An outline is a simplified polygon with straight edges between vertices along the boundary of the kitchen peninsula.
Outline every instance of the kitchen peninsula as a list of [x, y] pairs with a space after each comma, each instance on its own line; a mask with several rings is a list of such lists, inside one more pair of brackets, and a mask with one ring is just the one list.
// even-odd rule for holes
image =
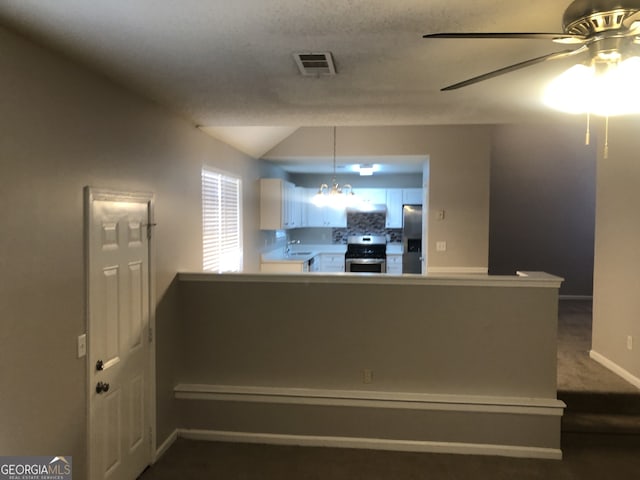
[[180, 273], [178, 279], [181, 326], [185, 348], [176, 375], [175, 397], [182, 413], [181, 436], [204, 439], [501, 455], [560, 459], [560, 425], [564, 404], [556, 399], [557, 300], [562, 279], [545, 273], [526, 273], [510, 276], [454, 276], [326, 274], [230, 274]]

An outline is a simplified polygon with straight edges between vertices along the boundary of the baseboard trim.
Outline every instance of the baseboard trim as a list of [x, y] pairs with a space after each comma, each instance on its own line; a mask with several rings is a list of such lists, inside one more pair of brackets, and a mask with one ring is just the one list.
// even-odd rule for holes
[[153, 459], [153, 463], [157, 462], [167, 451], [173, 444], [177, 439], [179, 435], [179, 430], [175, 429], [156, 450], [155, 455]]
[[313, 447], [326, 447], [415, 452], [426, 453], [442, 453], [472, 455], [482, 455], [561, 460], [563, 452], [559, 449], [520, 446], [421, 441], [350, 437], [316, 436], [219, 431], [213, 430], [180, 429], [178, 433], [179, 437], [192, 440], [197, 440], [242, 443], [250, 443], [274, 445], [289, 445]]
[[629, 372], [625, 369], [601, 354], [594, 350], [590, 350], [590, 358], [597, 362], [614, 373], [621, 377], [636, 387], [640, 389], [640, 379]]
[[339, 406], [369, 408], [384, 408], [418, 410], [448, 411], [551, 416], [562, 416], [566, 406], [561, 400], [542, 398], [496, 397], [463, 395], [442, 395], [415, 393], [294, 388], [253, 386], [240, 386], [197, 384], [178, 384], [174, 389], [175, 399], [190, 400], [249, 402], [306, 405]]

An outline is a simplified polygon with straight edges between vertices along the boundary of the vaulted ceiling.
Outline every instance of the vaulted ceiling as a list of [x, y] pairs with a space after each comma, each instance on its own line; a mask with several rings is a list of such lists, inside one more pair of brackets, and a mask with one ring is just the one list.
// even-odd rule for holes
[[[540, 91], [548, 80], [570, 64], [562, 60], [537, 65], [455, 91], [443, 92], [439, 88], [507, 65], [563, 49], [549, 40], [482, 40], [422, 39], [424, 33], [495, 31], [561, 32], [561, 17], [569, 1], [459, 0], [122, 0], [95, 1], [79, 0], [3, 0], [0, 4], [0, 23], [65, 53], [137, 91], [156, 100], [220, 138], [257, 157], [298, 127], [325, 125], [408, 125], [509, 123], [558, 117], [540, 104]], [[332, 52], [338, 74], [334, 76], [301, 76], [291, 55], [295, 52]]]

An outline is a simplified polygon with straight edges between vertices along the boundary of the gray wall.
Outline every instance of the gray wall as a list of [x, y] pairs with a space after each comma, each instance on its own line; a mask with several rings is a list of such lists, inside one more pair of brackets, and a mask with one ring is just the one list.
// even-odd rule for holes
[[591, 146], [585, 146], [585, 125], [557, 124], [550, 125], [495, 126], [492, 139], [490, 223], [489, 234], [489, 271], [493, 274], [512, 274], [518, 269], [546, 271], [565, 278], [560, 294], [587, 296], [592, 295], [595, 210], [595, 186], [596, 140], [593, 134]]
[[[196, 393], [196, 397], [179, 399], [181, 428], [240, 434], [265, 434], [386, 439], [531, 446], [559, 449], [560, 411], [533, 412], [542, 403], [557, 409], [562, 405], [556, 401], [557, 285], [529, 286], [526, 279], [515, 279], [510, 286], [483, 285], [484, 276], [477, 276], [471, 283], [445, 279], [439, 286], [432, 277], [417, 276], [403, 279], [323, 275], [201, 276], [196, 279], [187, 274], [179, 280], [179, 316], [184, 336], [180, 358], [179, 391]], [[267, 395], [252, 400], [232, 392], [262, 391], [279, 391], [279, 400]], [[416, 410], [410, 401], [400, 406], [393, 401], [427, 396], [425, 410]], [[335, 400], [345, 396], [369, 400], [385, 398], [388, 402], [341, 404]], [[439, 410], [446, 397], [462, 405], [456, 412]], [[475, 408], [484, 401], [493, 406], [489, 416]], [[525, 410], [505, 412], [504, 405], [520, 404]], [[372, 370], [372, 381], [364, 384], [363, 369]], [[221, 396], [199, 395], [208, 391], [227, 392]], [[333, 398], [333, 402], [317, 403], [318, 396]], [[309, 399], [296, 402], [295, 393]]]
[[[217, 275], [209, 280], [179, 281], [180, 323], [184, 335], [180, 360], [179, 383], [328, 389], [543, 398], [556, 399], [557, 288], [527, 287], [524, 283], [503, 287], [481, 285], [482, 277], [478, 277], [478, 285], [424, 285], [409, 279], [402, 283], [382, 277], [365, 282], [350, 276], [307, 275], [302, 277], [270, 275], [246, 279], [231, 275]], [[365, 386], [362, 381], [362, 369], [373, 369], [374, 382]], [[241, 297], [252, 301], [239, 302]]]
[[[428, 230], [429, 234], [428, 267], [488, 267], [489, 208], [489, 179], [492, 126], [393, 126], [388, 127], [339, 127], [340, 157], [415, 156], [424, 156], [429, 158], [428, 194], [429, 214]], [[299, 129], [269, 152], [263, 158], [327, 157], [328, 127], [309, 127]], [[436, 241], [447, 241], [447, 252], [436, 252]], [[442, 209], [447, 211], [446, 220], [437, 221], [435, 212]]]
[[83, 189], [85, 185], [156, 193], [157, 299], [158, 438], [161, 442], [176, 426], [172, 395], [178, 326], [174, 322], [175, 293], [171, 285], [177, 271], [201, 269], [201, 227], [200, 170], [206, 164], [237, 173], [243, 177], [245, 254], [249, 269], [257, 270], [259, 252], [257, 179], [263, 173], [257, 162], [204, 134], [180, 118], [53, 53], [0, 28], [1, 93], [0, 136], [0, 338], [0, 376], [3, 384], [0, 395], [0, 451], [3, 455], [52, 454], [63, 452], [73, 456], [76, 475], [82, 479], [86, 466], [86, 359], [76, 359], [76, 337], [86, 331], [83, 244]]
[[[638, 271], [640, 264], [640, 163], [639, 159], [640, 143], [640, 121], [637, 117], [624, 119], [617, 118], [610, 121], [609, 158], [602, 158], [603, 145], [599, 145], [597, 196], [594, 289], [593, 350], [634, 376], [640, 386], [640, 283]], [[633, 350], [628, 350], [626, 344], [628, 335], [633, 337]]]

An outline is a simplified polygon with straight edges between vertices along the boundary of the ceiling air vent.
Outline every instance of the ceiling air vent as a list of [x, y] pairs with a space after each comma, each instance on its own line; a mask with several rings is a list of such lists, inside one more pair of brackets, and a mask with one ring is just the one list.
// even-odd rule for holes
[[335, 66], [330, 52], [326, 52], [324, 53], [294, 53], [294, 58], [301, 74], [305, 76], [334, 75], [336, 74]]

